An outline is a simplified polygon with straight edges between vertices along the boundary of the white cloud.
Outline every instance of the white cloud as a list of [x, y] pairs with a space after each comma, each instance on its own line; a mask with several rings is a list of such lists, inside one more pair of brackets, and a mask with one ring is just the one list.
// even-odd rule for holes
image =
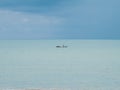
[[58, 25], [62, 24], [63, 20], [62, 18], [53, 16], [49, 16], [45, 15], [37, 14], [24, 13], [11, 11], [4, 10], [0, 10], [0, 27], [3, 28], [7, 28], [9, 30], [19, 30], [17, 29], [23, 30], [31, 28], [31, 29], [42, 28], [43, 30], [47, 30], [48, 28], [51, 29], [49, 28], [54, 27]]
[[23, 18], [23, 22], [26, 22], [24, 23], [29, 22], [29, 19], [27, 18]]
[[26, 13], [10, 11], [4, 10], [0, 10], [0, 38], [9, 38], [10, 40], [10, 38], [14, 39], [12, 38], [25, 39], [31, 39], [35, 38], [33, 39], [46, 38], [51, 38], [55, 36], [58, 31], [58, 27], [59, 28], [62, 23], [63, 25], [63, 19], [59, 17], [53, 16], [51, 16], [39, 14]]

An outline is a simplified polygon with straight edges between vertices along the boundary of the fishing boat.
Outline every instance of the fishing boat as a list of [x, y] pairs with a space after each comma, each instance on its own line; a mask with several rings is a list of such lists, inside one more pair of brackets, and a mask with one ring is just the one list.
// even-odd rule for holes
[[56, 48], [67, 48], [68, 46], [63, 45], [61, 46], [56, 46]]

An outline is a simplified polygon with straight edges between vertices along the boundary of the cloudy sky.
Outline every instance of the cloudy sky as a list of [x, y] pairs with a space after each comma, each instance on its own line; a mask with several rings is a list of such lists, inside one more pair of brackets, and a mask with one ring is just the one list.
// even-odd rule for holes
[[0, 0], [0, 39], [120, 39], [120, 0]]

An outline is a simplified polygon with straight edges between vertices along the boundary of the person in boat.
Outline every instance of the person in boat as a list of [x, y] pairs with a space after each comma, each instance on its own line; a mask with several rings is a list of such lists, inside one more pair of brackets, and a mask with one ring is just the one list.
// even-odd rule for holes
[[61, 47], [66, 48], [68, 47], [64, 45]]

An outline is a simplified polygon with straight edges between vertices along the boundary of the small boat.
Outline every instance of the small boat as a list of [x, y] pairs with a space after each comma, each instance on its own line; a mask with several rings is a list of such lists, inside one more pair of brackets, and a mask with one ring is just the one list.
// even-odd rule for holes
[[67, 48], [68, 46], [63, 45], [61, 46], [56, 46], [56, 48]]

